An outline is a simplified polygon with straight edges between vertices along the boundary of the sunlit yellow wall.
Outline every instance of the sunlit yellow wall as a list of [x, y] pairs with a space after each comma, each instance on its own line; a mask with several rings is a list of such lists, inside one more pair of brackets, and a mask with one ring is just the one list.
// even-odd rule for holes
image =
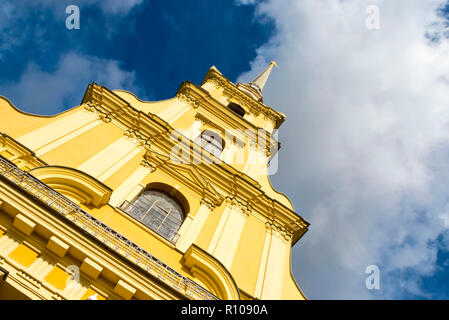
[[71, 167], [76, 168], [96, 154], [100, 150], [106, 147], [121, 137], [123, 133], [119, 129], [114, 126], [106, 124], [101, 124], [66, 142], [52, 150], [42, 155], [41, 158], [45, 161]]

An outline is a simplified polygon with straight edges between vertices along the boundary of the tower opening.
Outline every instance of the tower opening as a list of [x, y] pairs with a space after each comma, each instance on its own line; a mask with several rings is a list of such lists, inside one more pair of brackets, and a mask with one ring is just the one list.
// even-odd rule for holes
[[231, 102], [228, 106], [228, 108], [237, 114], [242, 117], [245, 115], [245, 110], [239, 105], [235, 103]]

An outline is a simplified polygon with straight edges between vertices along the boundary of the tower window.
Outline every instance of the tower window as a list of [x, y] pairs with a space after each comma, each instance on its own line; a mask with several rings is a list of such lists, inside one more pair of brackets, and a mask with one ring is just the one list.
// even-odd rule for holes
[[198, 144], [205, 150], [213, 154], [215, 155], [213, 156], [219, 157], [224, 148], [224, 142], [221, 136], [221, 135], [216, 132], [210, 130], [206, 130], [201, 133], [201, 135], [194, 141]]
[[157, 190], [146, 190], [132, 203], [125, 201], [120, 208], [140, 222], [173, 243], [175, 243], [178, 237], [177, 233], [184, 219], [184, 212], [177, 200], [165, 192]]
[[245, 115], [245, 111], [240, 105], [231, 102], [228, 106], [229, 110], [230, 109], [237, 114], [242, 117]]

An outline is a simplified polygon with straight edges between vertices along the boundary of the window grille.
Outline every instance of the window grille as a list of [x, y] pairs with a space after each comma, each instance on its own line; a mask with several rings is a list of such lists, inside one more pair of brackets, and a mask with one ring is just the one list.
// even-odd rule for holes
[[184, 214], [182, 208], [175, 199], [166, 193], [158, 190], [147, 190], [140, 195], [133, 203], [126, 201], [122, 204], [121, 209], [154, 231], [170, 241], [174, 243], [177, 239], [179, 237], [177, 233], [181, 225], [184, 218]]

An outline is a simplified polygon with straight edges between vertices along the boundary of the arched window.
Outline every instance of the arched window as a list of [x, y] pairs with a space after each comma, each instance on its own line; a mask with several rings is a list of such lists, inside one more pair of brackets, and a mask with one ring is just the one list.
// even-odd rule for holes
[[228, 106], [229, 110], [230, 109], [237, 114], [242, 117], [245, 115], [245, 110], [239, 105], [235, 103], [231, 102]]
[[196, 138], [195, 142], [200, 145], [203, 149], [211, 153], [215, 155], [213, 156], [219, 157], [224, 148], [224, 142], [221, 136], [221, 135], [216, 132], [210, 130], [206, 130], [201, 133], [201, 135]]
[[125, 201], [120, 208], [139, 221], [168, 240], [174, 243], [178, 237], [177, 233], [184, 219], [184, 212], [177, 200], [165, 192], [157, 190], [146, 190], [132, 203]]

